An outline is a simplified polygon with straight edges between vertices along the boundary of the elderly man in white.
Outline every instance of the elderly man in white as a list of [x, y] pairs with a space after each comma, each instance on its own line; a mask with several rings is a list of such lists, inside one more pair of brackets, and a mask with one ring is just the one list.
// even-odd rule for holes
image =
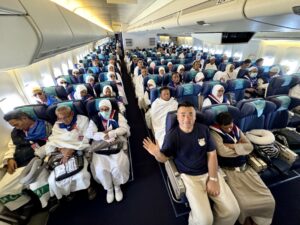
[[[84, 135], [88, 126], [89, 120], [86, 116], [80, 115], [75, 115], [71, 108], [66, 105], [61, 105], [56, 108], [55, 112], [57, 117], [57, 121], [54, 125], [52, 130], [52, 134], [49, 138], [45, 148], [48, 155], [60, 152], [62, 155], [61, 164], [67, 164], [69, 159], [76, 154], [84, 153], [82, 152], [89, 147], [89, 143], [87, 138], [84, 138]], [[62, 180], [58, 181], [55, 172], [55, 168], [51, 173], [48, 180], [49, 184], [50, 192], [51, 196], [56, 196], [59, 200], [64, 196], [68, 196], [72, 192], [80, 190], [87, 189], [90, 185], [90, 180], [91, 176], [87, 170], [88, 162], [84, 157], [84, 168], [77, 173]], [[91, 198], [92, 192], [90, 188], [88, 192], [90, 200]]]
[[102, 184], [107, 193], [106, 199], [108, 203], [112, 203], [115, 199], [120, 202], [123, 198], [123, 194], [119, 185], [126, 183], [129, 178], [129, 160], [124, 150], [127, 150], [127, 138], [130, 134], [129, 127], [125, 118], [122, 114], [113, 109], [110, 101], [106, 99], [99, 102], [99, 113], [91, 117], [90, 123], [86, 133], [86, 137], [95, 141], [102, 141], [111, 142], [118, 138], [122, 139], [122, 146], [118, 148], [118, 146], [114, 145], [97, 150], [92, 154], [91, 171], [94, 178], [98, 183]]

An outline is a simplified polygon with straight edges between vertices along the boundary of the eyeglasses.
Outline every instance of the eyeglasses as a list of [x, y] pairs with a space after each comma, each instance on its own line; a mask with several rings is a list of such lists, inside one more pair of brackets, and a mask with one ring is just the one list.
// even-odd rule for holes
[[38, 92], [34, 94], [33, 96], [37, 97], [35, 96], [39, 95], [40, 96], [44, 94], [42, 92]]
[[109, 112], [110, 110], [110, 108], [100, 108], [100, 111], [103, 112], [104, 111], [105, 112]]
[[60, 84], [64, 84], [68, 83], [63, 81], [61, 82], [60, 83]]

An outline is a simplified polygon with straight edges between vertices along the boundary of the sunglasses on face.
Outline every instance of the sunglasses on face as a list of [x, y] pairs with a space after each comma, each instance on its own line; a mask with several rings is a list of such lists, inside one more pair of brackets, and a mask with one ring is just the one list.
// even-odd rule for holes
[[40, 96], [44, 94], [41, 92], [37, 92], [39, 93], [35, 93], [34, 96], [36, 97], [38, 94]]

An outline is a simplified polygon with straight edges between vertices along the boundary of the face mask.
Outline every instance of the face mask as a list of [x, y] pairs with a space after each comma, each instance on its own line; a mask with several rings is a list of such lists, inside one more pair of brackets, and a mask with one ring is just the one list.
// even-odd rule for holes
[[251, 77], [253, 78], [257, 76], [257, 73], [251, 73], [250, 76]]
[[65, 83], [61, 85], [65, 88], [67, 87], [67, 84]]
[[102, 117], [106, 120], [109, 120], [110, 118], [111, 110], [107, 112], [108, 111], [105, 111], [99, 112]]

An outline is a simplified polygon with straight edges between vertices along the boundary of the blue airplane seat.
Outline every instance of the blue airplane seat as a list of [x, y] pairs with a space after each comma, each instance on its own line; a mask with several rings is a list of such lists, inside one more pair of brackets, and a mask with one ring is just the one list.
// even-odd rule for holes
[[240, 125], [240, 129], [244, 132], [254, 129], [267, 129], [269, 123], [270, 117], [270, 116], [276, 109], [276, 105], [272, 102], [265, 100], [261, 98], [256, 98], [258, 99], [252, 99], [239, 101], [236, 107], [240, 110], [241, 114]]
[[209, 69], [207, 69], [203, 71], [204, 77], [205, 75], [205, 80], [207, 81], [212, 80], [214, 76], [217, 71], [218, 70]]
[[45, 92], [47, 96], [53, 96], [57, 97], [62, 100], [68, 100], [68, 94], [65, 88], [61, 86], [51, 86], [49, 87], [44, 87], [42, 88], [44, 92]]
[[188, 101], [192, 103], [198, 110], [199, 106], [199, 96], [201, 92], [202, 88], [200, 85], [189, 83], [185, 84], [183, 84], [177, 87], [176, 92], [176, 97], [178, 102]]
[[102, 94], [104, 86], [109, 85], [111, 86], [113, 91], [116, 95], [117, 96], [119, 96], [118, 88], [117, 87], [115, 83], [116, 82], [110, 81], [105, 81], [103, 82], [97, 83], [94, 88], [98, 98], [101, 94]]
[[280, 76], [272, 78], [271, 79], [268, 86], [266, 96], [271, 96], [275, 95], [288, 94], [290, 89], [296, 85], [300, 83], [300, 78], [296, 77], [298, 76], [286, 75], [282, 75], [284, 76]]
[[107, 72], [103, 72], [99, 74], [98, 79], [99, 82], [103, 82], [108, 80], [107, 76]]
[[196, 71], [189, 71], [185, 73], [184, 73], [183, 77], [183, 81], [184, 83], [188, 83], [194, 80], [194, 79], [198, 72]]
[[205, 81], [204, 83], [203, 81], [202, 90], [201, 96], [202, 95], [205, 99], [210, 93], [211, 95], [212, 89], [216, 84], [219, 84], [223, 86], [225, 90], [226, 93], [227, 84], [226, 86], [226, 83], [224, 83], [220, 81]]
[[[150, 90], [150, 97], [151, 105], [160, 95], [160, 88], [162, 87], [157, 87]], [[170, 92], [171, 97], [175, 97], [176, 93], [176, 89], [172, 87], [170, 87], [169, 86]]]
[[189, 64], [184, 64], [185, 70], [185, 71], [189, 71], [192, 67], [192, 64], [188, 63]]
[[231, 104], [234, 105], [241, 100], [244, 99], [245, 90], [246, 88], [250, 88], [251, 85], [249, 80], [243, 79], [241, 79], [237, 78], [239, 79], [229, 80], [228, 79], [227, 83], [226, 93], [229, 95]]
[[56, 122], [57, 118], [55, 111], [58, 106], [64, 105], [70, 107], [75, 114], [75, 115], [79, 114], [82, 115], [87, 116], [87, 113], [84, 104], [81, 100], [73, 100], [75, 101], [69, 100], [71, 101], [66, 101], [58, 103], [59, 104], [49, 106], [46, 113], [48, 117], [49, 117], [52, 124], [53, 124]]
[[117, 102], [115, 98], [98, 98], [90, 100], [86, 103], [86, 109], [88, 117], [90, 118], [95, 115], [98, 114], [99, 110], [99, 104], [101, 101], [102, 100], [107, 99], [111, 102], [113, 111], [114, 110], [116, 110], [116, 112], [119, 112], [119, 108]]
[[148, 80], [153, 79], [156, 85], [157, 86], [161, 86], [162, 84], [162, 80], [164, 79], [160, 76], [155, 74], [153, 75], [149, 75], [143, 78], [144, 91], [145, 90], [146, 90]]
[[202, 111], [206, 118], [205, 124], [209, 126], [215, 123], [216, 122], [215, 120], [217, 115], [222, 112], [229, 112], [231, 115], [235, 124], [239, 127], [241, 114], [239, 109], [233, 106], [226, 104], [217, 104], [213, 105], [202, 108]]
[[163, 76], [162, 85], [163, 86], [167, 86], [171, 81], [171, 77], [172, 77], [171, 73], [167, 73]]
[[26, 105], [20, 106], [13, 108], [16, 110], [20, 110], [25, 113], [29, 115], [31, 118], [35, 119], [39, 119], [44, 120], [48, 122], [51, 122], [51, 118], [47, 115], [47, 109], [48, 107], [44, 104], [32, 104], [30, 105]]

